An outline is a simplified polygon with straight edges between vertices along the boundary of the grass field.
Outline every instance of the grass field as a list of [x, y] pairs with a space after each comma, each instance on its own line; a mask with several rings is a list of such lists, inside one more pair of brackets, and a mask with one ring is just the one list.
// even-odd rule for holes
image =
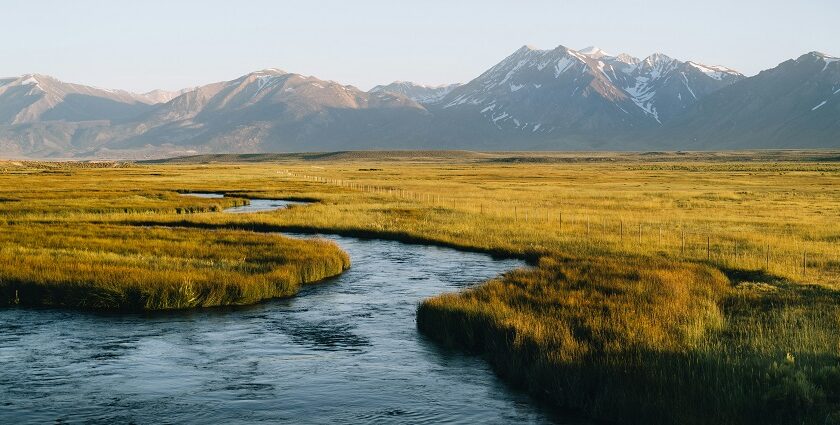
[[[397, 152], [217, 157], [201, 157], [149, 164], [98, 164], [0, 163], [0, 203], [4, 264], [22, 264], [0, 268], [0, 287], [6, 300], [14, 299], [8, 288], [15, 284], [54, 288], [79, 287], [86, 292], [135, 277], [129, 286], [139, 287], [160, 281], [151, 271], [175, 276], [158, 297], [161, 306], [190, 307], [178, 294], [185, 276], [208, 287], [223, 280], [258, 286], [272, 273], [299, 274], [303, 263], [317, 278], [337, 271], [347, 264], [337, 250], [252, 232], [296, 229], [432, 243], [529, 259], [534, 265], [457, 294], [445, 294], [423, 302], [418, 311], [418, 329], [443, 343], [483, 353], [501, 375], [557, 405], [579, 410], [599, 419], [641, 423], [837, 423], [840, 403], [840, 158], [836, 152], [758, 152], [711, 154], [562, 154]], [[317, 203], [284, 211], [244, 215], [220, 214], [219, 210], [243, 200], [186, 198], [177, 194], [186, 191], [211, 191], [252, 198], [317, 199]], [[50, 304], [88, 305], [88, 298], [53, 290]], [[69, 259], [95, 272], [64, 274], [46, 270]], [[143, 269], [99, 279], [102, 270]], [[266, 299], [263, 288], [235, 303]], [[318, 252], [332, 252], [334, 257], [317, 264]]]

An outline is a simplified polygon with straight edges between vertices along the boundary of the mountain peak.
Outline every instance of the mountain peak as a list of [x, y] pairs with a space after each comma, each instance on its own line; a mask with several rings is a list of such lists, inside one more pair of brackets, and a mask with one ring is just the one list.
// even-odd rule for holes
[[637, 58], [625, 53], [622, 53], [616, 56], [615, 55], [616, 60], [627, 64], [634, 65], [638, 64], [641, 60]]
[[657, 52], [650, 55], [644, 59], [644, 62], [651, 64], [665, 63], [674, 61], [674, 59], [669, 56], [662, 53]]
[[822, 52], [816, 51], [812, 51], [806, 54], [807, 55], [808, 55], [820, 58], [828, 58], [833, 59], [836, 57], [833, 57]]
[[267, 68], [261, 70], [255, 71], [250, 74], [254, 75], [285, 75], [289, 73], [279, 68]]
[[418, 103], [423, 104], [434, 103], [440, 100], [461, 84], [425, 85], [409, 81], [395, 81], [387, 85], [378, 85], [371, 89], [368, 93], [382, 93], [386, 92], [398, 94], [406, 97]]
[[726, 76], [734, 76], [743, 77], [743, 74], [737, 71], [727, 67], [716, 65], [706, 65], [691, 61], [688, 61], [687, 64], [693, 68], [699, 71], [716, 80], [720, 80]]
[[799, 62], [807, 60], [818, 60], [833, 61], [839, 58], [817, 51], [812, 51], [802, 55], [795, 60]]
[[44, 91], [44, 86], [41, 85], [42, 83], [48, 86], [50, 81], [55, 81], [55, 79], [49, 76], [33, 73], [28, 73], [15, 78], [16, 77], [11, 78], [6, 81], [7, 85], [12, 86], [33, 86], [36, 90]]
[[18, 79], [20, 85], [38, 85], [40, 82], [37, 74], [25, 74]]
[[840, 58], [834, 57], [821, 52], [816, 51], [812, 51], [803, 55], [796, 59], [797, 63], [809, 62], [824, 63], [824, 66], [822, 67], [822, 71], [826, 71], [832, 64], [840, 62]]
[[581, 54], [597, 59], [604, 57], [613, 56], [596, 46], [590, 46], [585, 48], [578, 51]]
[[540, 50], [539, 49], [532, 45], [524, 45], [518, 49], [515, 53], [522, 53], [534, 51]]

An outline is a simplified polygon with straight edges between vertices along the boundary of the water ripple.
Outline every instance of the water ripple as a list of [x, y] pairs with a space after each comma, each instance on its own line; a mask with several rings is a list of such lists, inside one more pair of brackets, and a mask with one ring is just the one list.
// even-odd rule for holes
[[169, 313], [117, 315], [43, 309], [3, 309], [0, 317], [0, 423], [279, 423], [548, 423], [562, 420], [499, 381], [483, 359], [440, 348], [415, 331], [415, 310], [421, 299], [481, 281], [523, 264], [517, 261], [496, 261], [485, 255], [392, 242], [333, 237], [353, 258], [353, 267], [329, 284], [308, 286], [300, 296], [249, 307]]

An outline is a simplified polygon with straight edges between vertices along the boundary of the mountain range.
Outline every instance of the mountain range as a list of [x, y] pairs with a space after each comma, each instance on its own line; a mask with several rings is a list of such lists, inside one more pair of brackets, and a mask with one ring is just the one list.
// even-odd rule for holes
[[367, 90], [275, 69], [255, 71], [236, 79], [173, 92], [157, 91], [141, 94], [68, 83], [38, 73], [0, 80], [0, 155], [8, 157], [61, 158], [148, 158], [200, 153], [238, 153], [380, 149], [569, 150], [698, 150], [764, 148], [815, 148], [840, 146], [840, 59], [814, 51], [749, 77], [726, 67], [679, 60], [659, 53], [640, 59], [625, 54], [611, 55], [595, 47], [577, 50], [561, 46], [547, 51], [524, 46], [468, 83], [432, 87], [400, 81]]

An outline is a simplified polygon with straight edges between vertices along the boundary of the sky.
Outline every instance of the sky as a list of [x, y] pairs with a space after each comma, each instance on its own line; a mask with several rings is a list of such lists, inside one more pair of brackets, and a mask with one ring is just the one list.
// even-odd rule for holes
[[144, 92], [157, 88], [171, 90], [232, 79], [255, 70], [276, 67], [287, 71], [350, 84], [366, 90], [398, 79], [433, 85], [469, 81], [525, 44], [546, 50], [561, 45], [577, 49], [595, 45], [612, 54], [627, 53], [642, 58], [657, 51], [679, 59], [730, 67], [749, 75], [814, 50], [840, 57], [840, 0], [808, 0], [594, 1], [397, 0], [195, 1], [3, 0], [0, 5], [0, 77], [39, 73], [82, 84]]

